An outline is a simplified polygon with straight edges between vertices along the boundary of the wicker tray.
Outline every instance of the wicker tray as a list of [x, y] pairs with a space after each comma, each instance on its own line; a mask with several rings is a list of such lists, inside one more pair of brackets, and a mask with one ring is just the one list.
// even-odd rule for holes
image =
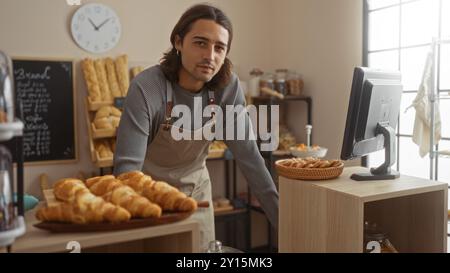
[[344, 168], [344, 164], [342, 162], [339, 166], [326, 168], [297, 168], [287, 167], [281, 164], [284, 161], [288, 159], [282, 159], [284, 160], [279, 160], [275, 162], [276, 169], [279, 175], [289, 178], [293, 179], [304, 180], [325, 180], [335, 178], [342, 174]]

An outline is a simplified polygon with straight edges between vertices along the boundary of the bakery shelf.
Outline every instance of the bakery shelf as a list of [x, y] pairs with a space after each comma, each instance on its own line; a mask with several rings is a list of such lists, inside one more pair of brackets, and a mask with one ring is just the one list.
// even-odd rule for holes
[[310, 97], [301, 95], [302, 96], [295, 96], [289, 95], [287, 96], [286, 96], [282, 99], [270, 96], [262, 96], [252, 97], [252, 101], [255, 102], [262, 102], [266, 103], [272, 101], [272, 102], [289, 101], [302, 101], [300, 100], [307, 101], [312, 99]]
[[209, 150], [208, 155], [208, 159], [213, 159], [222, 158], [224, 157], [225, 149], [212, 149], [214, 150]]
[[247, 209], [243, 208], [235, 209], [234, 208], [230, 210], [226, 210], [220, 211], [221, 210], [216, 211], [215, 209], [214, 214], [217, 217], [225, 216], [229, 215], [233, 215], [247, 213]]
[[106, 106], [112, 106], [114, 104], [113, 101], [108, 101], [92, 102], [90, 98], [91, 97], [87, 97], [86, 102], [87, 100], [87, 107], [89, 111], [96, 111], [100, 109], [101, 107]]
[[103, 168], [112, 167], [113, 165], [113, 157], [100, 157], [98, 152], [96, 150], [95, 152], [95, 165], [99, 168]]
[[97, 129], [93, 123], [91, 121], [91, 125], [92, 135], [93, 139], [108, 138], [115, 137], [117, 129], [116, 128], [110, 129]]

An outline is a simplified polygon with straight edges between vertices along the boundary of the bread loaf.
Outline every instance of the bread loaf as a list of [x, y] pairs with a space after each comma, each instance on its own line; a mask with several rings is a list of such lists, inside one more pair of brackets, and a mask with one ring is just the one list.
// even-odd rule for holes
[[89, 58], [87, 58], [82, 61], [82, 69], [87, 88], [88, 92], [88, 96], [90, 97], [91, 101], [96, 102], [101, 101], [101, 93], [99, 85], [99, 82], [96, 73], [93, 60]]
[[128, 56], [126, 55], [122, 55], [118, 57], [117, 56], [115, 64], [118, 81], [120, 92], [121, 90], [121, 96], [124, 97], [127, 95], [129, 85], [129, 81], [128, 60]]

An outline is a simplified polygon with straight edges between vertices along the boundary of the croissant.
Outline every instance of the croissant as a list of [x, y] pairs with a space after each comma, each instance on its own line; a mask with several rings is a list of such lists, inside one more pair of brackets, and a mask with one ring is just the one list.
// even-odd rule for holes
[[133, 217], [145, 218], [150, 217], [160, 217], [162, 212], [160, 207], [137, 193], [131, 188], [125, 185], [123, 185], [121, 181], [114, 178], [114, 176], [109, 175], [101, 177], [95, 177], [87, 180], [86, 183], [92, 193], [98, 196], [102, 196], [105, 200], [114, 204], [122, 207], [129, 211]]
[[54, 193], [56, 198], [65, 202], [55, 206], [39, 209], [36, 216], [39, 220], [46, 221], [57, 221], [77, 223], [94, 223], [106, 221], [111, 222], [120, 222], [129, 220], [131, 215], [124, 209], [107, 202], [91, 193], [81, 180], [70, 178], [62, 179], [55, 183], [54, 188]]
[[[62, 203], [55, 206], [40, 208], [36, 213], [36, 218], [41, 221], [48, 221], [65, 222], [83, 224], [105, 222], [111, 222], [115, 223], [128, 221], [131, 216], [129, 212], [120, 207], [104, 201], [103, 199], [93, 196], [96, 198], [91, 200], [91, 201], [88, 205], [81, 207], [76, 204]], [[91, 194], [87, 193], [83, 195], [93, 195]]]
[[153, 181], [151, 177], [143, 174], [143, 172], [135, 171], [119, 174], [118, 179], [135, 190], [138, 193], [144, 196], [151, 201], [159, 205], [163, 210], [176, 211], [193, 211], [197, 209], [197, 203], [194, 199], [187, 196], [176, 188], [163, 181]]
[[68, 202], [73, 202], [75, 199], [77, 193], [88, 193], [89, 191], [86, 187], [82, 181], [74, 178], [66, 178], [60, 180], [56, 182], [53, 188], [54, 194], [57, 200]]

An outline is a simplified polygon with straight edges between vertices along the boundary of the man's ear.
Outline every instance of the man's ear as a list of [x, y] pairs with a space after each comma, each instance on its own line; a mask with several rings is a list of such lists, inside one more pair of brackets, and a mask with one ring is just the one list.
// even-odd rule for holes
[[181, 49], [182, 45], [182, 40], [180, 36], [178, 35], [176, 35], [175, 38], [175, 49], [179, 51]]

